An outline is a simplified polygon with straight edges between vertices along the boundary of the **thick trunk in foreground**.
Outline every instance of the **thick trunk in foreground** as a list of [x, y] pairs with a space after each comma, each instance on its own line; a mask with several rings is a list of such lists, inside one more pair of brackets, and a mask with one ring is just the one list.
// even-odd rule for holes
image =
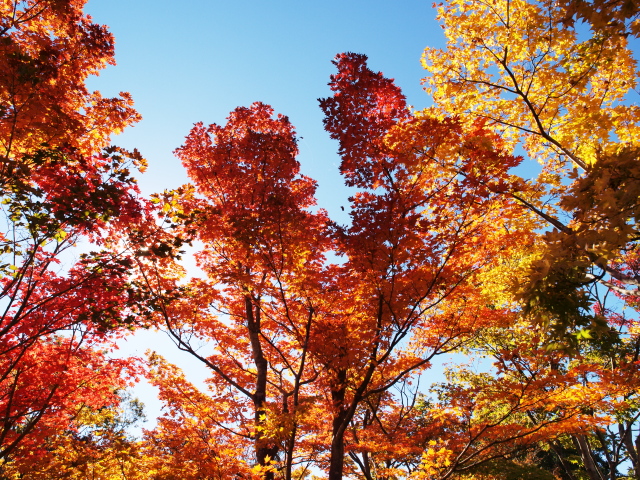
[[[257, 427], [261, 426], [264, 422], [266, 398], [266, 392], [268, 368], [268, 363], [264, 355], [260, 341], [260, 311], [259, 306], [256, 306], [254, 314], [253, 302], [251, 297], [248, 294], [245, 298], [246, 315], [248, 330], [254, 361], [256, 368], [256, 382], [255, 391], [252, 398], [254, 406], [254, 423], [256, 428], [255, 439], [254, 437], [256, 459], [258, 464], [262, 466], [268, 466], [271, 459], [272, 461], [277, 453], [277, 447], [268, 444], [263, 437], [262, 433]], [[265, 480], [274, 480], [274, 472], [270, 471], [265, 473]]]
[[334, 432], [332, 442], [328, 480], [342, 480], [344, 461], [344, 436], [345, 430], [340, 428], [344, 419], [344, 415], [340, 415], [333, 420]]
[[640, 464], [639, 460], [640, 448], [640, 435], [636, 436], [634, 443], [632, 433], [632, 427], [633, 423], [623, 422], [618, 424], [619, 433], [626, 448], [627, 454], [628, 454], [633, 466], [634, 475], [633, 479], [640, 480]]
[[344, 425], [348, 414], [345, 403], [346, 383], [346, 370], [340, 370], [337, 375], [337, 382], [338, 388], [331, 391], [334, 411], [332, 434], [332, 439], [328, 480], [342, 480], [342, 476], [344, 463], [344, 437], [346, 429]]

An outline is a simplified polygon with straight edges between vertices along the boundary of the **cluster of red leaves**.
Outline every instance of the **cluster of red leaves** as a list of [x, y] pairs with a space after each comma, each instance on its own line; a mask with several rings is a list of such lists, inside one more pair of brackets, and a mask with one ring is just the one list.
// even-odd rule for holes
[[144, 168], [144, 160], [136, 153], [108, 146], [110, 136], [139, 119], [128, 94], [112, 99], [103, 99], [99, 93], [87, 91], [85, 79], [113, 61], [113, 35], [83, 14], [84, 0], [49, 1], [15, 0], [0, 3], [0, 186], [4, 217], [11, 230], [0, 236], [0, 456], [5, 462], [12, 458], [37, 454], [51, 434], [76, 429], [75, 418], [82, 406], [96, 410], [118, 402], [117, 391], [126, 387], [137, 370], [131, 361], [111, 361], [106, 353], [114, 347], [114, 330], [133, 322], [139, 312], [135, 294], [129, 282], [130, 258], [112, 249], [86, 254], [69, 267], [64, 267], [65, 252], [82, 239], [104, 248], [112, 245], [132, 223], [141, 221], [148, 207], [138, 199], [139, 193], [129, 167]]

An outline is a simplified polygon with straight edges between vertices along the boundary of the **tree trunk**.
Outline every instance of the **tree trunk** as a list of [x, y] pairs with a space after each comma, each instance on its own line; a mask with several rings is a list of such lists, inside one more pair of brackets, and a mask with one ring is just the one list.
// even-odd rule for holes
[[[305, 330], [305, 334], [301, 357], [298, 371], [295, 377], [294, 388], [292, 393], [294, 420], [291, 431], [287, 440], [285, 472], [285, 480], [292, 480], [292, 472], [294, 452], [298, 422], [295, 417], [299, 407], [299, 397], [302, 379], [305, 369], [305, 364], [308, 350], [312, 324], [315, 312], [313, 307], [309, 307]], [[285, 397], [283, 401], [283, 413], [289, 413], [287, 405], [287, 398]]]
[[639, 455], [640, 451], [638, 447], [640, 436], [636, 438], [635, 444], [632, 437], [632, 423], [625, 423], [618, 423], [619, 433], [625, 446], [628, 456], [632, 463], [634, 472], [634, 477], [636, 480], [640, 480], [640, 474]]
[[575, 476], [573, 475], [572, 471], [572, 467], [570, 463], [566, 460], [565, 455], [561, 446], [556, 444], [553, 442], [549, 442], [549, 445], [559, 460], [567, 476], [571, 480], [577, 480]]
[[585, 435], [576, 435], [572, 437], [574, 443], [580, 452], [585, 466], [586, 471], [590, 479], [591, 480], [605, 480], [594, 461], [591, 452], [587, 439]]
[[[265, 440], [261, 431], [257, 428], [264, 424], [267, 379], [268, 369], [268, 362], [264, 356], [260, 340], [260, 310], [258, 305], [254, 310], [253, 300], [250, 295], [245, 295], [245, 303], [247, 324], [256, 371], [256, 380], [255, 391], [252, 398], [254, 406], [254, 423], [256, 427], [256, 431], [254, 440], [255, 444], [255, 451], [257, 463], [262, 466], [267, 466], [270, 459], [273, 460], [278, 451], [276, 446], [270, 445]], [[265, 480], [274, 480], [274, 473], [270, 471], [265, 474]]]
[[342, 474], [344, 462], [344, 442], [343, 438], [334, 437], [332, 444], [331, 451], [330, 463], [328, 480], [342, 480]]
[[372, 475], [371, 470], [371, 464], [369, 456], [369, 453], [365, 451], [362, 454], [362, 459], [359, 458], [357, 454], [353, 452], [349, 452], [349, 456], [357, 463], [361, 470], [364, 476], [365, 480], [375, 480]]
[[328, 480], [342, 480], [342, 476], [344, 463], [344, 437], [346, 429], [344, 424], [348, 412], [345, 405], [346, 381], [346, 370], [340, 370], [337, 375], [337, 388], [331, 392], [334, 411], [332, 434], [332, 439]]

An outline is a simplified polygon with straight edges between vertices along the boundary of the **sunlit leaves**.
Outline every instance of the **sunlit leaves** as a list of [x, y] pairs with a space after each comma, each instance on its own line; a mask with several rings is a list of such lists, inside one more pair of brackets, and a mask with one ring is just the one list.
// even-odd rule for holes
[[[38, 455], [56, 447], [47, 442], [66, 428], [74, 430], [73, 420], [82, 405], [95, 410], [111, 406], [116, 402], [115, 390], [125, 388], [137, 371], [131, 361], [108, 360], [106, 352], [113, 348], [114, 332], [124, 326], [131, 327], [140, 314], [135, 293], [127, 279], [131, 261], [126, 254], [105, 248], [114, 244], [131, 222], [140, 220], [147, 205], [140, 201], [132, 170], [145, 168], [140, 154], [108, 146], [110, 136], [139, 118], [127, 93], [116, 99], [107, 99], [86, 90], [85, 79], [113, 61], [113, 40], [106, 28], [95, 24], [82, 14], [83, 1], [6, 1], [1, 4], [0, 39], [0, 190], [3, 226], [0, 236], [0, 406], [1, 411], [0, 450], [3, 461], [10, 461], [14, 455]], [[83, 238], [105, 250], [88, 253], [65, 265], [65, 253]]]
[[567, 158], [581, 166], [591, 163], [597, 149], [616, 141], [634, 142], [638, 119], [637, 107], [622, 104], [625, 95], [636, 85], [636, 65], [623, 37], [596, 35], [583, 41], [575, 30], [561, 23], [567, 12], [554, 3], [506, 0], [497, 2], [453, 1], [439, 8], [439, 19], [444, 23], [448, 44], [447, 50], [426, 49], [424, 64], [431, 74], [425, 80], [427, 89], [442, 108], [449, 113], [480, 116], [488, 119], [510, 139], [524, 137], [524, 146], [532, 157], [549, 165], [562, 164]]

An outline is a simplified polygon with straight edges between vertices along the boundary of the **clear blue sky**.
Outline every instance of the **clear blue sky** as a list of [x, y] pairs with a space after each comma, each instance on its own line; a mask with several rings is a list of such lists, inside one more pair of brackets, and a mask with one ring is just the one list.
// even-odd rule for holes
[[[231, 109], [258, 101], [271, 104], [277, 112], [288, 115], [302, 138], [300, 142], [302, 172], [319, 181], [318, 204], [328, 210], [334, 220], [346, 223], [349, 217], [340, 209], [349, 194], [338, 172], [337, 145], [324, 130], [317, 98], [331, 95], [327, 83], [335, 68], [330, 62], [337, 53], [351, 51], [368, 55], [371, 68], [394, 78], [414, 107], [422, 108], [431, 104], [419, 81], [425, 75], [419, 63], [425, 46], [443, 46], [442, 28], [435, 22], [435, 12], [429, 0], [330, 0], [321, 2], [284, 0], [265, 1], [253, 0], [222, 1], [212, 0], [183, 0], [179, 2], [163, 0], [90, 0], [85, 10], [95, 22], [107, 25], [115, 36], [117, 66], [108, 67], [99, 77], [91, 80], [88, 86], [112, 97], [121, 91], [130, 91], [144, 120], [114, 139], [112, 143], [129, 148], [138, 148], [149, 161], [149, 171], [139, 179], [145, 194], [176, 187], [188, 181], [180, 163], [171, 152], [181, 144], [194, 122], [223, 124]], [[142, 331], [122, 347], [122, 354], [142, 354], [150, 347], [185, 369], [192, 380], [203, 379], [207, 372], [193, 360], [180, 354], [165, 336]], [[152, 390], [142, 384], [135, 392], [146, 404], [150, 419], [158, 415], [160, 406]]]
[[187, 181], [179, 161], [173, 157], [172, 151], [180, 146], [194, 122], [223, 124], [230, 110], [259, 101], [272, 105], [276, 112], [288, 115], [301, 137], [300, 148], [303, 173], [319, 181], [318, 203], [341, 222], [349, 221], [339, 208], [347, 196], [338, 173], [337, 143], [329, 139], [322, 126], [322, 115], [316, 99], [331, 95], [327, 83], [335, 68], [330, 62], [337, 53], [351, 51], [368, 55], [371, 67], [396, 80], [407, 96], [409, 103], [417, 108], [428, 107], [430, 100], [419, 84], [423, 73], [419, 60], [424, 47], [443, 45], [442, 29], [435, 21], [435, 12], [429, 0], [326, 0], [321, 2], [293, 0], [239, 0], [235, 1], [187, 0], [172, 2], [164, 0], [90, 0], [85, 10], [97, 23], [106, 24], [115, 36], [117, 66], [108, 68], [88, 85], [109, 97], [126, 90], [132, 94], [143, 121], [114, 139], [114, 143], [126, 147], [137, 147], [149, 161], [149, 170], [140, 180], [145, 193], [171, 188]]

